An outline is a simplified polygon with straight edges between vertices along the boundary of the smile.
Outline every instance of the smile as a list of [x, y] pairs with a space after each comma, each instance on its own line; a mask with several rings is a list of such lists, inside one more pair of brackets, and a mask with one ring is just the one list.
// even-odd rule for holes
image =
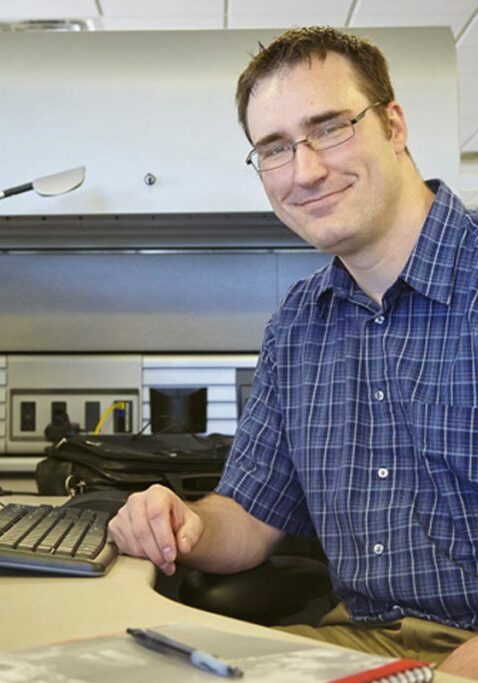
[[334, 201], [340, 197], [347, 189], [349, 189], [350, 185], [348, 185], [343, 188], [322, 194], [318, 196], [310, 197], [302, 201], [294, 202], [296, 206], [305, 207], [311, 206], [309, 207], [317, 206], [330, 203]]

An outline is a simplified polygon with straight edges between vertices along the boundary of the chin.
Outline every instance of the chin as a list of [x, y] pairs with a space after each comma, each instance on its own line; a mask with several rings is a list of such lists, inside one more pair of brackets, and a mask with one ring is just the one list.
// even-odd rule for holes
[[321, 251], [333, 253], [338, 253], [341, 244], [347, 241], [351, 235], [351, 231], [349, 226], [345, 228], [342, 223], [339, 225], [334, 225], [320, 221], [319, 223], [315, 222], [299, 230], [293, 230], [309, 244]]

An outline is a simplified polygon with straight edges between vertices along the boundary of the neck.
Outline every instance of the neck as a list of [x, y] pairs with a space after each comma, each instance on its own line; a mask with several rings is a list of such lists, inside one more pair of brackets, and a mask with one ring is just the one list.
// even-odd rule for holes
[[397, 279], [402, 271], [418, 239], [434, 198], [433, 194], [420, 178], [416, 172], [415, 177], [405, 184], [399, 198], [394, 212], [395, 220], [391, 221], [387, 230], [381, 232], [378, 237], [358, 253], [341, 256], [342, 261], [358, 285], [372, 300], [381, 305], [384, 294]]

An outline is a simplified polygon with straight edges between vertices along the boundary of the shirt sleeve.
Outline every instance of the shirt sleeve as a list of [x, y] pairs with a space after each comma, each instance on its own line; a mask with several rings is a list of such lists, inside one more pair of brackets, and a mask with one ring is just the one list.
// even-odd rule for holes
[[303, 490], [291, 459], [283, 423], [283, 418], [277, 381], [273, 327], [271, 322], [267, 328], [250, 395], [243, 412], [232, 447], [216, 492], [234, 499], [247, 511], [262, 521], [289, 534], [312, 537], [315, 533], [308, 511]]

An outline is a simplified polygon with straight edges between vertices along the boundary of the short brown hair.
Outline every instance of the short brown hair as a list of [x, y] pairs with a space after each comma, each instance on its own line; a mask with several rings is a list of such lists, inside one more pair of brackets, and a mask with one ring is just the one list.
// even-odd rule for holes
[[259, 80], [281, 68], [294, 65], [304, 61], [309, 61], [315, 56], [322, 60], [326, 58], [328, 52], [335, 52], [342, 55], [348, 59], [357, 76], [360, 88], [372, 103], [377, 101], [388, 103], [395, 99], [393, 87], [391, 83], [387, 62], [381, 51], [374, 45], [365, 39], [328, 27], [318, 27], [314, 26], [288, 30], [266, 47], [260, 45], [260, 50], [252, 59], [239, 78], [236, 93], [236, 100], [239, 122], [250, 140], [247, 124], [247, 108], [252, 91]]

